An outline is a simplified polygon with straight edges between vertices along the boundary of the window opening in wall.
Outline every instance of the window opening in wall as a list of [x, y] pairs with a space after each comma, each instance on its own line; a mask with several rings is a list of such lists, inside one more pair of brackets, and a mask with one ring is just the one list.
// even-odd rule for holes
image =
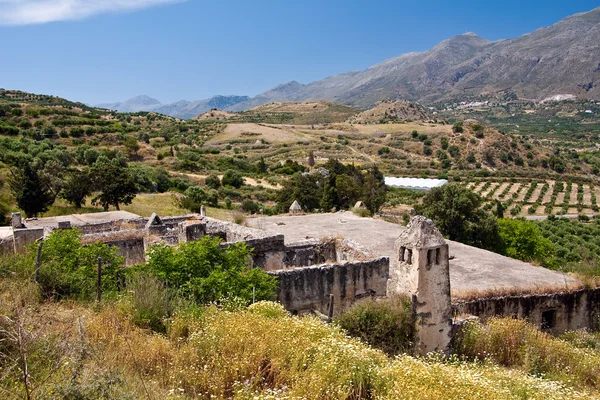
[[435, 251], [435, 264], [438, 265], [439, 265], [440, 260], [441, 250], [442, 249], [438, 248]]
[[412, 250], [409, 249], [407, 252], [407, 258], [406, 262], [409, 264], [412, 264]]
[[548, 310], [542, 312], [541, 325], [541, 329], [544, 330], [548, 330], [553, 329], [556, 325], [556, 316], [557, 310]]
[[405, 259], [405, 253], [406, 249], [405, 247], [401, 247], [400, 249], [399, 256], [399, 261], [404, 261]]

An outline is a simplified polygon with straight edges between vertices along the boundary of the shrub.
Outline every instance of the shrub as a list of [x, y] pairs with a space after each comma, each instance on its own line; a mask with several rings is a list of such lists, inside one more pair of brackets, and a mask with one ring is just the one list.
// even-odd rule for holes
[[129, 297], [131, 308], [130, 312], [134, 323], [140, 327], [147, 328], [160, 332], [165, 332], [166, 328], [163, 320], [169, 315], [169, 296], [163, 284], [158, 280], [156, 276], [145, 271], [134, 271], [127, 277], [127, 290]]
[[341, 315], [335, 319], [335, 323], [342, 327], [351, 335], [359, 338], [370, 345], [380, 349], [390, 355], [394, 355], [410, 351], [412, 344], [411, 303], [407, 298], [398, 296], [381, 300], [367, 299], [356, 303]]
[[462, 133], [464, 130], [462, 122], [457, 122], [453, 125], [452, 130], [455, 133]]
[[241, 209], [244, 211], [252, 214], [257, 213], [260, 209], [260, 205], [250, 199], [246, 199], [242, 202]]
[[244, 181], [242, 176], [237, 171], [229, 169], [225, 173], [222, 179], [222, 184], [225, 186], [231, 186], [235, 188], [239, 188], [243, 185]]
[[[39, 282], [45, 297], [74, 297], [89, 300], [93, 298], [96, 290], [97, 270], [97, 261], [100, 256], [102, 260], [102, 292], [116, 292], [122, 276], [121, 266], [124, 258], [116, 255], [117, 248], [99, 243], [87, 245], [81, 244], [81, 235], [77, 229], [53, 231], [44, 242], [42, 254], [42, 261], [39, 274]], [[33, 248], [29, 251], [33, 253], [38, 249]]]
[[170, 287], [176, 288], [183, 297], [192, 298], [198, 303], [206, 303], [219, 300], [225, 297], [237, 297], [249, 302], [254, 298], [258, 300], [269, 300], [273, 298], [277, 283], [276, 278], [269, 275], [260, 268], [248, 268], [251, 261], [250, 255], [251, 251], [245, 243], [238, 243], [226, 248], [220, 248], [220, 238], [205, 236], [200, 241], [184, 243], [178, 248], [161, 245], [152, 246], [148, 254], [149, 259], [147, 265], [148, 270], [155, 274], [161, 281], [168, 281]]
[[220, 187], [221, 183], [221, 182], [218, 176], [214, 174], [211, 174], [206, 178], [205, 183], [210, 189], [217, 189]]

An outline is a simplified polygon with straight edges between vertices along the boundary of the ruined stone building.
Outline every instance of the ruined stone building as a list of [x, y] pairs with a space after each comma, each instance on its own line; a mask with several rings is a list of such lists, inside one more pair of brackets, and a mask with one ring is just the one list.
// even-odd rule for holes
[[101, 242], [117, 247], [119, 255], [124, 256], [126, 266], [145, 262], [147, 247], [154, 243], [165, 243], [170, 245], [197, 240], [206, 235], [219, 236], [225, 244], [245, 241], [252, 250], [252, 267], [262, 268], [279, 279], [278, 300], [292, 313], [338, 314], [360, 299], [367, 297], [380, 297], [402, 294], [412, 297], [417, 351], [424, 353], [431, 351], [447, 351], [450, 342], [453, 320], [460, 316], [473, 315], [484, 319], [497, 315], [525, 317], [542, 329], [558, 333], [567, 330], [597, 327], [599, 322], [600, 290], [583, 288], [573, 277], [458, 243], [444, 240], [431, 221], [419, 216], [413, 217], [407, 227], [371, 218], [361, 218], [349, 212], [250, 218], [246, 227], [196, 214], [173, 217], [142, 217], [122, 211], [115, 212], [55, 217], [23, 221], [18, 214], [13, 216], [12, 226], [0, 228], [0, 253], [23, 252], [27, 245], [45, 237], [53, 230], [75, 227], [81, 230], [83, 243]]

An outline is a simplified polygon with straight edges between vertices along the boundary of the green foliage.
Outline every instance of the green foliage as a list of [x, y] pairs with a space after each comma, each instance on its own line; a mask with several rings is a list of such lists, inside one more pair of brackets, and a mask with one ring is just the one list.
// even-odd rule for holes
[[244, 183], [243, 177], [242, 177], [240, 173], [234, 170], [230, 169], [228, 169], [225, 173], [222, 179], [222, 184], [225, 186], [230, 186], [236, 188], [240, 188]]
[[[97, 269], [97, 261], [100, 256], [102, 260], [102, 292], [116, 292], [122, 276], [121, 266], [124, 258], [116, 255], [117, 248], [99, 243], [87, 245], [80, 244], [81, 235], [77, 229], [55, 230], [44, 240], [42, 255], [42, 261], [39, 274], [39, 283], [43, 293], [47, 297], [73, 297], [81, 299], [90, 300], [94, 297], [96, 289]], [[34, 257], [37, 248], [31, 248], [31, 257]]]
[[41, 213], [45, 212], [54, 201], [54, 197], [46, 184], [44, 184], [37, 170], [32, 167], [29, 163], [23, 162], [19, 168], [14, 168], [10, 169], [11, 175], [8, 182], [12, 194], [16, 200], [19, 208], [24, 211], [27, 217], [36, 217]]
[[478, 322], [470, 322], [462, 327], [455, 339], [455, 348], [458, 354], [473, 359], [492, 361], [506, 367], [516, 367], [529, 373], [548, 377], [549, 379], [579, 386], [600, 387], [600, 354], [596, 351], [586, 351], [570, 344], [566, 341], [553, 337], [547, 333], [540, 332], [538, 328], [523, 320], [508, 318], [492, 318], [484, 325]]
[[334, 207], [338, 209], [350, 209], [358, 200], [363, 200], [371, 213], [376, 213], [385, 201], [386, 189], [383, 176], [376, 166], [370, 168], [363, 172], [353, 165], [345, 165], [336, 160], [330, 160], [323, 166], [330, 174], [326, 177], [317, 172], [308, 174], [296, 174], [289, 180], [284, 183], [283, 187], [277, 194], [278, 208], [280, 212], [286, 212], [293, 201], [297, 200], [305, 210], [312, 211], [320, 208], [328, 210]]
[[144, 328], [148, 328], [158, 332], [165, 332], [166, 328], [165, 323], [165, 319], [169, 316], [171, 297], [168, 291], [155, 275], [145, 271], [139, 271], [135, 270], [128, 275], [126, 282], [127, 293], [128, 293], [133, 321], [136, 325]]
[[389, 147], [385, 146], [383, 147], [381, 147], [378, 151], [378, 155], [390, 154], [390, 150]]
[[250, 258], [250, 250], [245, 243], [239, 243], [221, 249], [219, 239], [206, 236], [199, 241], [186, 243], [177, 248], [161, 245], [152, 246], [148, 254], [149, 258], [147, 266], [148, 270], [155, 274], [160, 280], [168, 282], [169, 287], [176, 288], [181, 296], [190, 298], [199, 303], [207, 303], [220, 300], [225, 297], [238, 297], [249, 303], [253, 298], [253, 289], [255, 300], [268, 300], [274, 297], [277, 284], [276, 278], [269, 275], [260, 268], [249, 268]]
[[93, 187], [93, 181], [88, 169], [83, 169], [81, 170], [73, 170], [68, 173], [63, 183], [63, 186], [59, 196], [78, 209], [81, 208], [86, 198], [92, 193]]
[[549, 239], [543, 237], [539, 227], [533, 222], [524, 220], [510, 219], [500, 219], [498, 222], [500, 236], [502, 240], [502, 253], [510, 257], [525, 261], [535, 261], [546, 267], [551, 267], [555, 266], [556, 261], [553, 256], [554, 252], [554, 247], [552, 243]]
[[447, 137], [443, 136], [440, 140], [441, 146], [443, 150], [447, 150], [449, 145], [449, 141], [448, 141]]
[[[184, 195], [177, 200], [179, 207], [187, 209], [193, 212], [199, 213], [202, 205], [208, 202], [209, 197], [207, 192], [202, 188], [198, 186], [190, 186], [185, 190]], [[217, 201], [218, 199], [218, 192], [217, 194]]]
[[335, 323], [344, 329], [352, 336], [360, 338], [371, 346], [380, 349], [390, 355], [394, 355], [411, 352], [412, 346], [412, 336], [411, 303], [409, 299], [402, 297], [392, 297], [381, 300], [375, 300], [369, 299], [357, 302], [341, 315], [335, 319]]
[[499, 242], [498, 225], [495, 217], [488, 214], [481, 208], [483, 200], [480, 196], [457, 183], [449, 183], [441, 187], [434, 188], [424, 196], [422, 204], [416, 207], [417, 212], [433, 220], [442, 234], [452, 240], [482, 248], [493, 250], [497, 248]]
[[241, 210], [252, 214], [257, 213], [260, 209], [260, 205], [250, 199], [246, 199], [242, 202], [241, 206]]
[[587, 276], [595, 277], [600, 275], [600, 231], [600, 220], [594, 219], [594, 221], [589, 223], [580, 221], [554, 217], [545, 221], [536, 221], [535, 223], [539, 228], [543, 236], [552, 242], [555, 248], [556, 266], [565, 271], [575, 272]]
[[464, 132], [463, 123], [461, 122], [457, 122], [453, 125], [452, 130], [455, 133], [460, 133]]
[[94, 188], [100, 192], [96, 197], [92, 199], [92, 205], [100, 204], [106, 212], [112, 204], [118, 211], [120, 208], [120, 204], [130, 204], [137, 193], [137, 189], [132, 175], [127, 167], [120, 165], [119, 160], [104, 160], [100, 159], [91, 167], [91, 173], [93, 177]]
[[221, 186], [221, 182], [218, 176], [214, 174], [212, 174], [205, 178], [205, 184], [211, 189], [217, 189]]

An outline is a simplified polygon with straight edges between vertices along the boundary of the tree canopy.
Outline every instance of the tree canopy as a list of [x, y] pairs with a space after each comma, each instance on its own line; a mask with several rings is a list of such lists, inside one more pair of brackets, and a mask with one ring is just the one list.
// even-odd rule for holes
[[331, 159], [320, 169], [308, 174], [298, 173], [294, 174], [291, 179], [286, 182], [278, 194], [278, 206], [281, 212], [287, 210], [293, 201], [297, 200], [305, 210], [311, 211], [317, 209], [329, 210], [334, 207], [338, 209], [348, 209], [361, 199], [372, 213], [377, 212], [385, 200], [386, 190], [383, 176], [376, 166], [364, 171], [353, 165], [345, 165], [336, 160]]
[[112, 204], [118, 211], [120, 208], [120, 204], [130, 204], [135, 197], [137, 190], [134, 180], [127, 167], [122, 165], [117, 159], [111, 160], [104, 160], [101, 158], [91, 167], [91, 171], [95, 188], [101, 192], [92, 200], [92, 204], [100, 204], [106, 211]]
[[54, 202], [54, 196], [46, 184], [42, 180], [38, 171], [31, 166], [29, 162], [22, 162], [20, 167], [15, 167], [10, 170], [11, 175], [8, 181], [10, 190], [17, 202], [17, 206], [24, 211], [27, 217], [36, 217], [40, 214], [48, 210], [49, 206]]
[[485, 212], [481, 207], [483, 203], [483, 198], [477, 194], [455, 183], [449, 183], [441, 187], [434, 188], [424, 196], [422, 204], [416, 207], [417, 212], [433, 220], [440, 231], [447, 238], [466, 244], [491, 250], [497, 250], [500, 242], [497, 222], [496, 218]]

